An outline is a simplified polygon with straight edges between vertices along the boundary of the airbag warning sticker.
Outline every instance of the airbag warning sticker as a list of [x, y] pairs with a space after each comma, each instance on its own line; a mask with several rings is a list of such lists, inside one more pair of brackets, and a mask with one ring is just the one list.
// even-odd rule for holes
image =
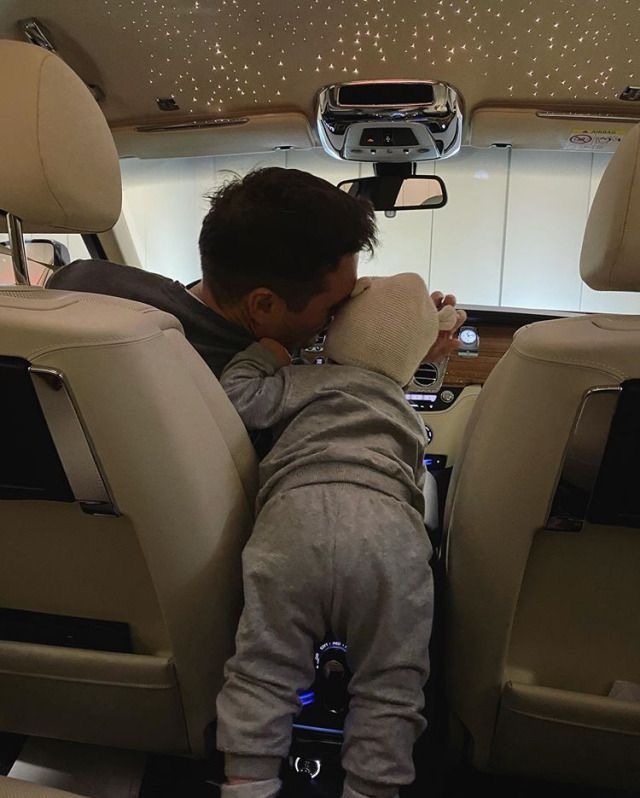
[[563, 144], [563, 149], [594, 151], [606, 151], [611, 152], [615, 150], [627, 131], [623, 128], [604, 128], [600, 129], [590, 128], [575, 128], [571, 132], [568, 138]]

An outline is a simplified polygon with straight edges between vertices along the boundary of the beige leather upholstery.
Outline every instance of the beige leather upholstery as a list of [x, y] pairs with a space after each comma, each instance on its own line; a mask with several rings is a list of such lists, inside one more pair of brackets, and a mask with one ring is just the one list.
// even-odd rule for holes
[[[49, 387], [50, 406], [45, 412], [58, 454], [76, 476], [68, 478], [77, 500], [90, 500], [101, 473], [117, 516], [85, 514], [79, 501], [0, 500], [0, 607], [128, 625], [132, 645], [97, 649], [0, 639], [0, 730], [142, 750], [201, 755], [205, 728], [215, 715], [215, 697], [222, 683], [223, 664], [230, 654], [241, 601], [241, 550], [251, 527], [256, 476], [255, 455], [241, 422], [205, 363], [185, 339], [180, 325], [174, 317], [140, 304], [103, 296], [32, 289], [0, 288], [0, 357], [13, 357], [63, 375], [66, 390]], [[119, 168], [113, 143], [102, 113], [81, 80], [55, 55], [34, 46], [4, 40], [0, 44], [0, 72], [3, 78], [3, 106], [11, 110], [0, 126], [0, 207], [23, 219], [26, 230], [104, 231], [118, 219], [121, 195]], [[4, 424], [21, 424], [20, 417], [2, 419]]]
[[585, 233], [580, 262], [581, 277], [590, 287], [599, 290], [640, 291], [640, 179], [640, 123], [626, 134], [602, 177], [592, 204]]
[[21, 780], [4, 777], [0, 776], [0, 798], [83, 798], [80, 796], [64, 791], [31, 783]]
[[465, 386], [453, 405], [443, 410], [421, 413], [422, 420], [432, 431], [432, 440], [427, 450], [427, 454], [438, 454], [447, 455], [447, 467], [454, 466], [464, 439], [464, 433], [475, 402], [480, 392], [480, 386]]
[[[0, 74], [2, 78], [2, 103], [4, 111], [0, 127], [0, 163], [2, 167], [0, 186], [0, 208], [22, 219], [24, 232], [98, 232], [110, 229], [119, 217], [121, 204], [120, 173], [116, 150], [106, 121], [98, 105], [82, 81], [56, 54], [30, 44], [2, 39], [0, 43]], [[6, 230], [5, 221], [0, 214], [0, 230]]]
[[99, 651], [0, 640], [0, 730], [134, 749], [202, 754], [204, 728], [215, 716], [215, 699], [223, 678], [223, 664], [232, 652], [235, 628], [241, 605], [241, 551], [251, 527], [256, 468], [254, 453], [243, 426], [211, 372], [184, 337], [176, 318], [141, 304], [103, 296], [24, 288], [0, 289], [0, 355], [18, 357], [62, 373], [120, 515], [116, 518], [87, 515], [78, 504], [48, 501], [0, 501], [0, 606], [25, 610], [128, 623], [134, 652]]
[[[640, 682], [640, 530], [585, 522], [580, 532], [545, 528], [574, 425], [586, 394], [593, 389], [620, 385], [628, 379], [640, 379], [640, 316], [593, 315], [536, 323], [518, 331], [510, 349], [492, 372], [476, 402], [453, 475], [446, 513], [448, 597], [446, 668], [451, 711], [469, 733], [474, 764], [480, 768], [605, 786], [640, 789], [640, 705], [608, 696], [615, 681]], [[621, 197], [610, 196], [611, 207], [627, 214], [619, 225], [611, 211], [604, 221], [592, 210], [583, 254], [600, 234], [609, 238], [593, 261], [595, 275], [611, 267], [607, 288], [640, 288], [640, 278], [632, 276], [634, 261], [640, 275], [640, 172], [629, 182], [630, 152], [636, 160], [640, 127], [627, 137], [603, 177], [605, 197], [617, 180]], [[589, 470], [583, 449], [569, 466], [581, 478]]]

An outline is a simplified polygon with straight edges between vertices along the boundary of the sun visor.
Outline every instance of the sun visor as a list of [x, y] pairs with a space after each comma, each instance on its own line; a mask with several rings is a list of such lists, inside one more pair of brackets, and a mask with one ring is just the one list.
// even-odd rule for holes
[[112, 130], [120, 157], [160, 158], [211, 156], [265, 153], [276, 151], [308, 149], [318, 145], [314, 139], [306, 115], [300, 112], [278, 112], [266, 114], [250, 114], [225, 118], [213, 117], [183, 120], [173, 120], [161, 123], [117, 127]]
[[571, 152], [596, 153], [614, 153], [624, 136], [633, 129], [639, 118], [607, 113], [581, 113], [560, 108], [514, 107], [483, 106], [475, 109], [471, 115], [469, 136], [467, 143], [471, 146], [480, 148], [493, 147], [511, 147], [515, 149], [556, 150]]
[[[3, 79], [2, 110], [0, 114], [0, 208], [22, 219], [24, 232], [100, 232], [111, 228], [119, 217], [121, 205], [121, 177], [116, 150], [106, 121], [97, 103], [81, 79], [55, 54], [31, 44], [2, 39], [0, 43], [0, 73]], [[6, 221], [0, 216], [0, 230], [6, 230]]]
[[640, 125], [636, 125], [624, 138], [612, 158], [603, 175], [593, 201], [587, 223], [581, 255], [580, 268], [582, 278], [592, 289], [614, 291], [640, 291]]

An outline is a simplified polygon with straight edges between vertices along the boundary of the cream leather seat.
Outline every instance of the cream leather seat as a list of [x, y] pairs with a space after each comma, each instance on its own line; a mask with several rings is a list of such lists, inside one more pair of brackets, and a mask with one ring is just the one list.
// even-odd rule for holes
[[81, 796], [57, 789], [46, 787], [20, 780], [0, 776], [0, 798], [82, 798]]
[[[135, 749], [202, 755], [204, 729], [212, 720], [241, 605], [241, 550], [251, 527], [256, 463], [245, 430], [215, 378], [185, 338], [177, 319], [147, 306], [104, 296], [14, 287], [0, 290], [0, 415], [4, 424], [0, 460], [0, 730]], [[95, 232], [112, 227], [120, 211], [120, 177], [116, 153], [105, 119], [82, 81], [53, 54], [31, 45], [1, 41], [0, 58], [5, 114], [0, 130], [0, 207], [22, 219], [27, 231]]]
[[[640, 357], [640, 317], [603, 314], [533, 324], [517, 332], [511, 347], [487, 380], [470, 419], [464, 450], [457, 464], [448, 503], [448, 639], [446, 661], [450, 710], [467, 731], [474, 765], [482, 769], [635, 789], [640, 788], [640, 702], [613, 697], [623, 682], [640, 683], [640, 508], [636, 478], [640, 453]], [[581, 275], [591, 287], [604, 290], [640, 291], [640, 125], [626, 136], [604, 174], [590, 213], [581, 258]]]

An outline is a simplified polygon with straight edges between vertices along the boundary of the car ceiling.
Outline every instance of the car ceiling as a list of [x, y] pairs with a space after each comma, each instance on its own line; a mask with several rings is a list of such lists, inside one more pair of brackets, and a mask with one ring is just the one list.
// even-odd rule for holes
[[[59, 54], [87, 81], [104, 89], [103, 111], [112, 126], [143, 122], [166, 123], [180, 117], [223, 116], [279, 110], [300, 110], [312, 115], [315, 92], [323, 84], [352, 80], [397, 78], [434, 79], [452, 82], [461, 92], [468, 110], [485, 103], [555, 105], [566, 107], [596, 107], [620, 113], [637, 113], [640, 104], [616, 99], [623, 88], [640, 80], [640, 0], [325, 0], [61, 0], [2, 0], [0, 7], [0, 38], [23, 39], [17, 21], [35, 16], [48, 28]], [[159, 111], [155, 98], [174, 96], [180, 111]]]

